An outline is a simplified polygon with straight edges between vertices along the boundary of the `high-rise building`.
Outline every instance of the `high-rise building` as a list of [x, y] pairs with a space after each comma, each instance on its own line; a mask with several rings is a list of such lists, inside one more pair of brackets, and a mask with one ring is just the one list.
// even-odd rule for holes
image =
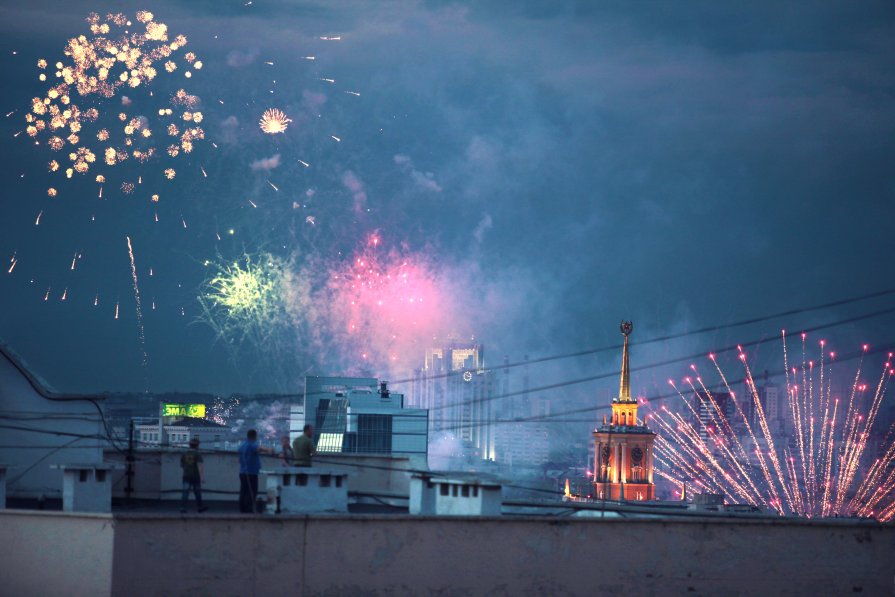
[[691, 422], [704, 443], [712, 450], [712, 437], [726, 437], [734, 433], [730, 423], [733, 419], [733, 405], [731, 394], [726, 392], [700, 392], [694, 394], [692, 398], [692, 413], [696, 414], [692, 418]]
[[428, 409], [430, 419], [430, 429], [435, 433], [447, 433], [459, 438], [475, 458], [493, 460], [495, 456], [493, 414], [495, 410], [494, 400], [503, 384], [496, 378], [501, 373], [489, 371], [484, 368], [483, 346], [478, 343], [465, 343], [451, 338], [443, 346], [427, 349], [425, 356], [424, 366], [415, 372], [412, 394], [412, 403], [414, 407]]
[[624, 500], [655, 500], [655, 487], [653, 483], [653, 444], [656, 434], [637, 418], [638, 402], [631, 397], [628, 338], [634, 326], [629, 322], [622, 322], [621, 326], [624, 342], [619, 396], [611, 401], [612, 413], [611, 420], [607, 421], [593, 433], [595, 445], [594, 477], [595, 497], [599, 499]]
[[750, 423], [754, 429], [760, 429], [758, 410], [755, 405], [755, 394], [757, 396], [771, 433], [780, 437], [792, 435], [790, 431], [793, 421], [792, 413], [789, 402], [785, 393], [777, 384], [769, 380], [769, 373], [765, 371], [762, 380], [755, 380], [754, 393], [748, 378], [744, 383], [744, 400], [749, 406]]

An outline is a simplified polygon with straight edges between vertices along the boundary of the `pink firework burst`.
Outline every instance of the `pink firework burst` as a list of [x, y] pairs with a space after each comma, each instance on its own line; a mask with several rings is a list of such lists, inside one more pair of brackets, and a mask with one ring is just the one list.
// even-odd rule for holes
[[395, 371], [416, 365], [423, 352], [426, 340], [441, 333], [449, 320], [449, 309], [438, 273], [432, 262], [423, 254], [415, 254], [407, 249], [385, 249], [378, 234], [372, 234], [350, 261], [341, 263], [332, 269], [325, 292], [330, 326], [345, 361], [358, 363], [368, 370]]

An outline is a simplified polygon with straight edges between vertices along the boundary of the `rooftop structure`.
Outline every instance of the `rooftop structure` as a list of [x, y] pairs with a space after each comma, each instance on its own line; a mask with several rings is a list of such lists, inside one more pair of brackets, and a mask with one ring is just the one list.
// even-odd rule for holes
[[6, 465], [7, 493], [8, 498], [45, 498], [62, 499], [63, 489], [63, 473], [59, 465], [78, 463], [86, 465], [102, 465], [105, 434], [102, 415], [103, 395], [83, 395], [57, 393], [29, 369], [22, 359], [6, 346], [0, 343], [0, 410], [6, 420], [0, 452], [0, 463]]
[[305, 424], [313, 424], [316, 434], [316, 448], [319, 453], [348, 453], [409, 456], [420, 466], [425, 467], [428, 442], [428, 412], [424, 409], [404, 407], [404, 395], [390, 391], [385, 381], [381, 382], [373, 378], [328, 377], [306, 376], [303, 402], [292, 406], [290, 412], [290, 440], [300, 435]]
[[478, 474], [458, 473], [416, 473], [411, 480], [409, 510], [412, 515], [500, 516], [502, 507], [501, 492], [501, 484], [495, 479]]

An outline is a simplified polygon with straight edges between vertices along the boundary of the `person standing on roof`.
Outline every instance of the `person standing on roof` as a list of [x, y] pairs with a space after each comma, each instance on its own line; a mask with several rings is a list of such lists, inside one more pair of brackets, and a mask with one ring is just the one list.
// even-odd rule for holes
[[181, 513], [187, 512], [187, 503], [190, 490], [194, 493], [196, 500], [198, 512], [203, 512], [207, 510], [202, 501], [201, 485], [204, 477], [203, 458], [198, 449], [200, 442], [198, 438], [192, 438], [189, 443], [189, 449], [181, 455], [180, 463], [182, 470], [182, 490]]
[[314, 430], [312, 425], [306, 424], [303, 429], [303, 434], [296, 438], [293, 444], [293, 458], [294, 466], [301, 467], [312, 467], [312, 458], [316, 453], [313, 440]]
[[238, 451], [240, 467], [239, 471], [240, 485], [239, 504], [241, 513], [257, 513], [258, 477], [261, 465], [260, 454], [273, 454], [273, 450], [262, 447], [257, 440], [257, 432], [254, 428], [247, 431], [246, 439], [240, 444]]
[[281, 439], [281, 450], [280, 454], [282, 459], [282, 466], [288, 467], [293, 466], [294, 454], [293, 449], [290, 444], [288, 436], [283, 436]]

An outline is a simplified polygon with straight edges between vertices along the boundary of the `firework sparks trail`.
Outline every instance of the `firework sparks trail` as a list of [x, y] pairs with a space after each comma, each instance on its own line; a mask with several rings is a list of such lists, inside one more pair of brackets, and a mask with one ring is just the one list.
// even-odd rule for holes
[[[702, 390], [712, 403], [715, 413], [717, 413], [717, 418], [713, 416], [713, 422], [717, 429], [721, 429], [722, 433], [721, 437], [717, 439], [717, 443], [727, 455], [729, 460], [734, 463], [740, 478], [744, 480], [750, 487], [753, 493], [751, 495], [759, 496], [759, 491], [740, 464], [739, 460], [729, 453], [724, 437], [732, 438], [735, 447], [742, 461], [748, 461], [748, 457], [745, 449], [717, 402], [703, 382], [701, 377], [697, 378]], [[683, 399], [686, 404], [690, 404], [679, 391], [678, 392], [679, 396]], [[690, 384], [694, 392], [699, 396], [699, 392]], [[669, 380], [673, 387], [674, 387], [673, 381]], [[694, 416], [697, 416], [694, 410]]]
[[759, 443], [746, 414], [737, 400], [735, 394], [730, 387], [726, 377], [718, 364], [714, 355], [710, 353], [709, 357], [719, 374], [735, 406], [736, 410], [746, 429], [749, 437], [756, 448], [754, 452], [759, 462], [760, 468], [764, 476], [767, 483], [772, 486], [774, 485], [770, 479], [770, 473], [765, 460], [762, 451], [758, 449]]
[[[747, 483], [751, 485], [751, 480], [724, 444], [722, 440], [716, 440], [716, 446], [720, 447], [729, 461], [733, 462], [734, 467], [738, 469], [739, 478], [745, 479]], [[751, 492], [732, 479], [729, 479], [737, 494], [744, 499], [753, 500], [760, 492], [754, 486], [750, 487]], [[689, 408], [694, 420], [699, 417], [695, 409], [679, 390], [672, 380], [667, 380]], [[692, 441], [697, 443], [700, 451], [705, 455], [710, 455], [709, 451], [705, 448], [704, 443], [698, 433], [694, 430], [690, 436]], [[692, 429], [691, 425], [685, 422], [683, 418], [672, 413], [667, 415], [677, 419], [678, 429]], [[727, 473], [715, 460], [710, 460], [711, 464], [727, 477]], [[660, 415], [655, 418], [661, 424], [665, 424]], [[685, 379], [690, 384], [690, 378]], [[746, 458], [744, 451], [742, 458]], [[679, 437], [674, 438], [680, 442]]]
[[[755, 411], [758, 415], [759, 423], [761, 429], [769, 451], [769, 456], [777, 476], [777, 480], [781, 486], [785, 498], [790, 502], [792, 501], [787, 492], [787, 488], [780, 465], [779, 460], [771, 432], [769, 428], [766, 416], [750, 369], [748, 365], [745, 353], [740, 348], [740, 358], [743, 364], [748, 382], [748, 386], [751, 391], [753, 398]], [[774, 500], [778, 505], [778, 509], [782, 508], [776, 484], [770, 483]]]
[[[855, 411], [855, 398], [859, 390], [862, 390], [859, 380], [863, 363], [863, 354], [862, 354], [851, 389], [849, 400], [849, 405], [846, 411], [845, 418], [847, 426], [845, 445], [841, 453], [839, 466], [841, 470], [845, 469], [847, 464], [850, 460], [851, 453], [855, 439], [854, 435], [857, 424], [857, 414]], [[846, 475], [840, 475], [838, 481], [836, 490], [835, 503], [839, 503], [845, 490], [845, 485]], [[868, 348], [865, 344], [863, 351], [865, 354]]]
[[[136, 306], [136, 313], [138, 329], [142, 354], [142, 365], [145, 371], [148, 367], [149, 363], [148, 354], [146, 348], [143, 319], [141, 299], [138, 283], [137, 271], [135, 263], [135, 258], [130, 236], [126, 237], [131, 267], [132, 280]], [[116, 306], [116, 319], [117, 317], [117, 304]]]
[[[708, 355], [731, 399], [724, 409], [700, 376], [685, 379], [692, 397], [688, 397], [669, 379], [671, 385], [687, 408], [689, 420], [664, 406], [646, 416], [656, 424], [659, 432], [656, 443], [657, 474], [680, 486], [689, 484], [707, 491], [721, 492], [780, 513], [812, 517], [847, 516], [872, 516], [883, 522], [895, 519], [895, 427], [890, 429], [880, 456], [865, 463], [870, 437], [890, 381], [895, 375], [891, 353], [873, 390], [859, 380], [868, 346], [863, 346], [847, 405], [840, 409], [839, 398], [832, 395], [832, 365], [835, 353], [826, 353], [826, 342], [820, 342], [819, 373], [814, 375], [815, 362], [809, 359], [803, 347], [802, 367], [791, 367], [786, 349], [786, 332], [781, 333], [786, 387], [787, 408], [771, 412], [787, 412], [793, 419], [786, 422], [793, 441], [789, 445], [771, 432], [768, 416], [743, 351], [738, 355], [744, 370], [744, 381], [761, 435], [757, 436], [714, 355]], [[757, 448], [748, 451], [738, 444], [740, 433]], [[728, 418], [727, 412], [736, 415], [738, 424]], [[766, 448], [760, 448], [759, 436]]]

